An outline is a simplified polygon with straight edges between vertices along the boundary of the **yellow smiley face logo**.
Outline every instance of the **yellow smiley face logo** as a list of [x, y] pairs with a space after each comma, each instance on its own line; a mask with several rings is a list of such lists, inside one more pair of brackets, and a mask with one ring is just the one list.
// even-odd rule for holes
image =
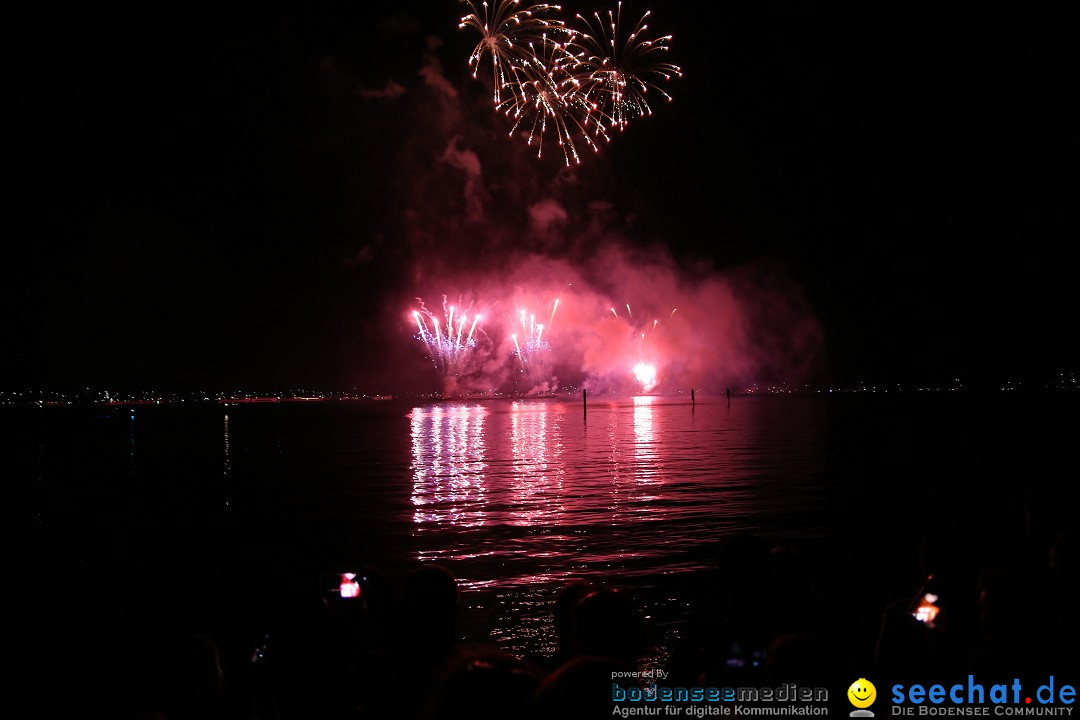
[[873, 704], [876, 698], [876, 689], [873, 684], [864, 678], [860, 678], [849, 687], [847, 694], [849, 700], [854, 707], [862, 709], [868, 707]]

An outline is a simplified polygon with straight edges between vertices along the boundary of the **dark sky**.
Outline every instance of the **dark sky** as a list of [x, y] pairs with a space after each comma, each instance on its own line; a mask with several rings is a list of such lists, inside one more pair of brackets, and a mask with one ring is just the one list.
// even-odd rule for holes
[[[481, 82], [470, 79], [464, 61], [475, 38], [456, 25], [466, 6], [453, 0], [398, 3], [26, 3], [5, 23], [4, 308], [0, 385], [4, 388], [98, 386], [171, 389], [307, 387], [381, 389], [386, 369], [416, 352], [385, 324], [385, 297], [411, 298], [416, 254], [408, 218], [430, 206], [437, 182], [422, 182], [435, 115], [421, 70], [435, 62], [460, 98], [462, 118], [479, 129], [498, 127]], [[630, 128], [577, 171], [590, 202], [609, 202], [629, 243], [663, 244], [678, 263], [724, 269], [765, 262], [781, 268], [803, 291], [822, 326], [827, 353], [820, 377], [835, 381], [1034, 377], [1077, 367], [1077, 262], [1080, 126], [1076, 45], [1080, 31], [1075, 5], [1038, 2], [873, 3], [689, 2], [656, 3], [651, 27], [674, 34], [671, 57], [686, 73], [670, 87], [676, 101]], [[494, 197], [513, 197], [562, 178], [551, 156], [540, 161], [494, 132], [483, 166]], [[484, 244], [451, 233], [440, 246], [459, 263], [483, 262]], [[514, 227], [525, 203], [507, 202], [487, 222]], [[646, 7], [627, 1], [628, 16]]]

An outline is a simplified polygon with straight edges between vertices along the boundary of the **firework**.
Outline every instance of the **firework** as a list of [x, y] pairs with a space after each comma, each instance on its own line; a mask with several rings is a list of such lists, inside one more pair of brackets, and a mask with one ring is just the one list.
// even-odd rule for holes
[[519, 309], [514, 318], [514, 325], [515, 331], [511, 336], [515, 345], [512, 355], [518, 358], [522, 366], [526, 367], [531, 363], [535, 364], [535, 360], [540, 358], [542, 353], [550, 352], [552, 348], [548, 340], [544, 338], [545, 328], [550, 332], [550, 323], [553, 323], [555, 312], [560, 301], [556, 300], [553, 305], [548, 326], [536, 322], [536, 314], [524, 308]]
[[[559, 300], [555, 300], [550, 306], [550, 312], [541, 314], [520, 303], [512, 315], [508, 314], [510, 335], [513, 345], [510, 351], [510, 358], [516, 369], [513, 381], [516, 393], [533, 394], [552, 391], [557, 385], [557, 380], [552, 371], [552, 366], [554, 358], [553, 347], [549, 340]], [[547, 314], [547, 325], [542, 321]]]
[[[416, 339], [424, 343], [434, 366], [443, 374], [458, 374], [469, 372], [478, 343], [476, 333], [478, 324], [482, 321], [482, 317], [478, 312], [474, 312], [471, 303], [466, 309], [456, 305], [449, 305], [444, 294], [441, 312], [431, 310], [418, 297], [419, 309], [410, 312], [417, 329]], [[469, 328], [466, 336], [465, 327]]]
[[[658, 360], [662, 354], [661, 346], [657, 346], [652, 338], [654, 334], [662, 331], [660, 319], [653, 315], [646, 315], [650, 311], [649, 307], [642, 308], [639, 304], [638, 313], [634, 312], [630, 303], [625, 303], [626, 317], [619, 315], [615, 307], [608, 308], [612, 314], [627, 325], [627, 330], [632, 341], [632, 353], [636, 360], [629, 368], [630, 373], [636, 383], [639, 392], [648, 393], [655, 389], [659, 381], [660, 370]], [[654, 318], [648, 321], [649, 316]]]
[[540, 39], [547, 33], [560, 31], [563, 27], [563, 22], [545, 17], [553, 12], [561, 10], [560, 6], [545, 4], [520, 7], [520, 0], [483, 0], [479, 6], [472, 0], [462, 0], [472, 11], [460, 19], [459, 28], [471, 27], [480, 32], [481, 38], [470, 55], [468, 62], [473, 69], [473, 78], [477, 76], [481, 62], [485, 56], [490, 59], [493, 76], [493, 99], [496, 104], [501, 103], [504, 90], [519, 87], [516, 73], [524, 66], [529, 52], [527, 43]]
[[536, 145], [538, 157], [543, 157], [545, 140], [558, 146], [567, 165], [581, 162], [579, 146], [599, 151], [599, 140], [609, 141], [608, 129], [624, 129], [631, 119], [652, 114], [650, 95], [672, 98], [658, 83], [683, 74], [679, 67], [663, 59], [671, 40], [671, 35], [648, 39], [647, 11], [627, 35], [621, 26], [621, 3], [604, 15], [595, 11], [589, 19], [577, 14], [581, 28], [572, 28], [553, 16], [562, 6], [538, 4], [522, 8], [519, 0], [476, 1], [464, 0], [471, 12], [460, 19], [459, 28], [473, 27], [482, 36], [467, 60], [476, 78], [484, 58], [491, 60], [494, 105], [514, 121], [509, 135], [523, 134], [530, 146]]
[[646, 36], [650, 12], [646, 12], [627, 36], [621, 24], [621, 1], [614, 11], [610, 10], [604, 15], [595, 11], [590, 20], [579, 14], [575, 17], [584, 27], [573, 32], [568, 49], [574, 57], [574, 64], [568, 67], [578, 94], [597, 115], [590, 117], [589, 122], [607, 122], [611, 128], [624, 129], [631, 119], [653, 114], [649, 99], [650, 90], [671, 102], [671, 96], [657, 84], [683, 74], [681, 68], [662, 59], [669, 49], [670, 34], [649, 40]]
[[657, 380], [657, 368], [653, 364], [645, 362], [639, 362], [634, 366], [633, 371], [635, 378], [640, 384], [644, 392], [649, 392], [656, 386]]
[[[652, 391], [658, 383], [658, 370], [655, 364], [649, 360], [640, 360], [633, 368], [633, 373], [643, 392], [647, 393]], [[640, 357], [654, 356], [655, 349], [646, 349], [647, 332], [642, 327], [639, 331], [641, 344], [638, 351]], [[654, 319], [648, 327], [649, 332], [655, 332], [659, 322], [658, 318]]]
[[512, 119], [511, 138], [521, 130], [530, 146], [535, 144], [538, 158], [543, 156], [545, 138], [550, 135], [561, 151], [566, 165], [581, 162], [577, 144], [582, 143], [596, 152], [598, 139], [610, 140], [598, 115], [577, 90], [573, 79], [565, 67], [574, 61], [563, 45], [545, 35], [538, 43], [530, 43], [528, 56], [524, 58], [521, 66], [515, 68], [514, 79], [507, 85], [510, 91], [505, 99], [497, 103], [497, 108]]

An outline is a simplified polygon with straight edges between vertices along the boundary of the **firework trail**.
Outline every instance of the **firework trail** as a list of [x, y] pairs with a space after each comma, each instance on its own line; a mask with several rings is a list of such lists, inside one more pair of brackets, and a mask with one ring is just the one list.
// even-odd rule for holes
[[[519, 309], [514, 318], [514, 331], [511, 336], [516, 344], [514, 353], [525, 367], [533, 362], [534, 358], [545, 352], [550, 352], [552, 348], [550, 343], [544, 337], [545, 328], [550, 333], [550, 324], [553, 320], [558, 301], [555, 301], [548, 326], [536, 322], [536, 314], [525, 308]], [[517, 342], [520, 336], [522, 343]]]
[[477, 76], [481, 62], [485, 56], [490, 59], [493, 76], [493, 100], [497, 105], [502, 102], [504, 90], [512, 92], [521, 85], [516, 73], [525, 65], [529, 55], [528, 43], [544, 37], [545, 33], [561, 31], [565, 24], [561, 21], [547, 18], [552, 12], [561, 10], [561, 6], [541, 4], [520, 8], [520, 0], [483, 0], [479, 6], [472, 0], [462, 0], [472, 11], [460, 19], [459, 29], [470, 27], [480, 32], [481, 38], [470, 55], [468, 63], [473, 69], [473, 78]]
[[[514, 391], [530, 395], [556, 390], [558, 383], [552, 372], [552, 347], [549, 336], [560, 303], [558, 299], [542, 308], [548, 319], [547, 324], [543, 323], [544, 316], [530, 309], [527, 304], [517, 302], [518, 311], [507, 315], [510, 322], [501, 336], [512, 343], [508, 364], [499, 361], [495, 346], [483, 327], [484, 317], [472, 303], [466, 304], [460, 299], [453, 305], [444, 294], [440, 307], [429, 306], [420, 298], [416, 298], [417, 307], [410, 312], [414, 338], [425, 346], [426, 354], [442, 378], [444, 396], [449, 396], [472, 392], [482, 388], [495, 389], [512, 376]], [[488, 382], [494, 375], [503, 375], [503, 381]], [[504, 376], [499, 366], [507, 371]]]
[[[474, 312], [472, 304], [464, 308], [459, 305], [449, 305], [444, 294], [441, 312], [429, 309], [421, 299], [417, 298], [419, 309], [415, 309], [410, 313], [418, 331], [415, 338], [425, 344], [428, 354], [437, 370], [444, 375], [467, 373], [471, 371], [478, 347], [477, 326], [483, 319], [479, 312]], [[483, 328], [478, 331], [483, 335]]]
[[649, 39], [645, 36], [651, 11], [645, 13], [629, 34], [624, 37], [621, 22], [621, 1], [615, 10], [609, 10], [605, 16], [595, 11], [590, 19], [578, 14], [575, 18], [585, 27], [574, 30], [567, 49], [574, 57], [574, 64], [567, 69], [572, 73], [576, 91], [597, 114], [590, 122], [607, 122], [611, 128], [624, 129], [631, 119], [653, 114], [648, 97], [650, 89], [670, 102], [671, 96], [659, 86], [657, 82], [683, 76], [681, 68], [661, 58], [669, 49], [670, 35]]
[[525, 318], [526, 310], [521, 310], [521, 319], [524, 331], [523, 336], [525, 341], [524, 350], [530, 354], [551, 350], [550, 345], [547, 341], [542, 339], [544, 325], [535, 323], [535, 314], [529, 314], [527, 321]]
[[557, 380], [552, 374], [553, 347], [549, 339], [559, 301], [557, 298], [552, 304], [547, 326], [542, 322], [537, 322], [537, 313], [526, 307], [520, 307], [511, 318], [511, 337], [514, 347], [510, 354], [511, 358], [515, 360], [518, 377], [527, 384], [526, 393], [531, 394], [538, 392], [554, 390], [557, 385]]

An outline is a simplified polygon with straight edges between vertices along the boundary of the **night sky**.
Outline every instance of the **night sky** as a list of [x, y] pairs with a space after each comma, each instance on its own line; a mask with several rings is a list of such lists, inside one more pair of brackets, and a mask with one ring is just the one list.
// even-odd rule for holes
[[[568, 174], [556, 152], [538, 160], [492, 109], [487, 87], [469, 76], [465, 58], [477, 38], [456, 24], [467, 7], [453, 0], [393, 3], [24, 3], [5, 24], [4, 328], [0, 359], [0, 389], [99, 387], [134, 389], [315, 388], [398, 392], [431, 383], [400, 314], [437, 270], [445, 276], [479, 268], [492, 274], [523, 250], [575, 261], [599, 235], [581, 230], [528, 235], [530, 206], [554, 195], [572, 218], [604, 216], [604, 241], [662, 253], [689, 275], [766, 269], [798, 291], [821, 328], [823, 348], [807, 381], [922, 382], [961, 377], [972, 384], [1048, 376], [1077, 367], [1080, 103], [1076, 49], [1080, 31], [1075, 5], [1043, 2], [863, 3], [625, 3], [628, 18], [653, 7], [652, 28], [674, 34], [671, 57], [685, 72], [669, 86], [673, 98]], [[482, 165], [482, 218], [460, 203], [467, 174], [447, 154], [450, 147], [471, 151]]]

